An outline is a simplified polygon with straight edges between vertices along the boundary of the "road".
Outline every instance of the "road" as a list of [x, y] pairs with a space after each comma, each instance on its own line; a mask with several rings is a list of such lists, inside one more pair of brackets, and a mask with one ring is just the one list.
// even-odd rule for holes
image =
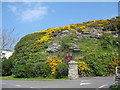
[[101, 88], [108, 88], [109, 86], [114, 84], [114, 77], [91, 77], [87, 78], [82, 78], [75, 80], [68, 80], [52, 81], [25, 81], [9, 80], [2, 80], [2, 83], [1, 82], [0, 84], [2, 84], [2, 89], [3, 88], [97, 88], [97, 90], [99, 90]]

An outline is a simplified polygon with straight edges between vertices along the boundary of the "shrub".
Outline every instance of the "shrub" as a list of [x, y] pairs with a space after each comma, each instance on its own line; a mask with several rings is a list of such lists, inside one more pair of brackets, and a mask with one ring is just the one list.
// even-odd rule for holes
[[56, 68], [58, 64], [62, 63], [62, 61], [60, 57], [57, 57], [55, 56], [51, 58], [46, 59], [48, 60], [46, 61], [51, 69], [51, 75], [53, 75], [54, 76], [56, 72]]
[[115, 68], [120, 64], [120, 60], [119, 62], [118, 57], [114, 57], [114, 58], [109, 64], [108, 63], [110, 72], [115, 73]]
[[89, 74], [97, 76], [100, 76], [105, 75], [109, 73], [108, 67], [108, 63], [112, 60], [113, 56], [113, 54], [111, 53], [107, 53], [106, 51], [106, 53], [101, 50], [96, 51], [98, 50], [95, 51], [97, 52], [91, 52], [91, 54], [86, 55], [85, 58], [82, 59], [82, 61], [85, 61], [88, 65], [90, 69], [88, 72], [89, 72]]
[[20, 60], [16, 62], [12, 71], [14, 72], [12, 73], [16, 76], [14, 77], [21, 78], [25, 78], [34, 77], [33, 67], [33, 63], [28, 62], [25, 60]]
[[40, 76], [45, 77], [49, 77], [51, 73], [49, 66], [44, 62], [37, 62], [39, 63], [35, 63], [33, 71], [34, 71], [35, 75], [35, 76], [39, 77]]
[[68, 65], [64, 62], [65, 63], [61, 63], [57, 66], [56, 71], [55, 78], [63, 78], [67, 76], [68, 76]]
[[113, 37], [111, 34], [103, 34], [103, 35], [100, 40], [100, 44], [104, 49], [107, 48], [114, 47], [118, 46], [117, 42], [119, 42], [118, 38]]
[[98, 76], [102, 76], [107, 74], [107, 70], [106, 65], [103, 64], [98, 62], [96, 62], [93, 64], [93, 68], [92, 68], [94, 72], [95, 75]]
[[79, 75], [83, 76], [84, 74], [85, 76], [85, 72], [89, 70], [90, 70], [85, 62], [78, 61], [78, 71]]
[[5, 57], [3, 58], [2, 59], [2, 75], [4, 76], [8, 76], [12, 74], [12, 70], [13, 64], [12, 66], [12, 61], [5, 58]]
[[[0, 63], [0, 76], [2, 76], [2, 63]], [[2, 58], [0, 58], [0, 62], [2, 62]]]

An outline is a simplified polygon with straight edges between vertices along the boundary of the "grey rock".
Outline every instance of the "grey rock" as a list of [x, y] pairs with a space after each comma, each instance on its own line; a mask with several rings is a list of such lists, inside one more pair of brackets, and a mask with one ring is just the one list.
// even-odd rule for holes
[[114, 37], [118, 37], [120, 35], [116, 34], [114, 35], [112, 36]]
[[79, 39], [73, 38], [73, 40], [77, 41]]
[[63, 33], [68, 33], [69, 31], [68, 30], [64, 30], [64, 31], [61, 32]]
[[63, 31], [57, 35], [56, 34], [56, 38], [61, 38], [69, 34], [70, 32], [67, 30], [65, 30]]
[[74, 44], [69, 48], [72, 50], [75, 52], [76, 52], [80, 51], [80, 47], [76, 44]]
[[105, 28], [103, 27], [96, 27], [96, 29], [100, 29], [103, 30]]
[[61, 47], [62, 46], [58, 43], [53, 43], [52, 45], [48, 46], [47, 51], [50, 52], [57, 52]]

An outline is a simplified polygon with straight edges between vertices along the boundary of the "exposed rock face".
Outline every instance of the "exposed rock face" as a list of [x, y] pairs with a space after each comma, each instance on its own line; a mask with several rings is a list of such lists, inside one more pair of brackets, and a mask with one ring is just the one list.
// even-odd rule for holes
[[99, 39], [103, 34], [102, 27], [100, 28], [86, 28], [84, 33], [83, 31], [84, 36], [85, 34], [90, 35], [88, 37], [84, 37], [82, 38], [95, 39]]
[[[86, 30], [83, 32], [79, 32], [76, 30], [75, 29], [71, 30], [65, 30], [61, 32], [56, 33], [54, 37], [57, 38], [63, 38], [65, 36], [74, 34], [77, 35], [78, 38], [73, 38], [73, 39], [76, 43], [79, 39], [80, 41], [80, 38], [92, 39], [96, 40], [100, 38], [103, 34], [102, 28], [103, 29], [102, 27], [94, 28], [88, 28], [90, 27], [84, 29]], [[50, 52], [56, 52], [60, 50], [61, 46], [58, 42], [54, 42], [53, 44], [48, 46], [47, 51]], [[68, 48], [70, 49], [74, 52], [79, 52], [80, 51], [80, 47], [75, 43], [70, 43], [73, 45]]]
[[[50, 52], [56, 52], [60, 50], [61, 46], [58, 42], [54, 42], [52, 45], [48, 46], [47, 51]], [[71, 42], [72, 46], [68, 48], [74, 52], [79, 52], [80, 51], [80, 47], [74, 42]]]
[[47, 48], [47, 51], [50, 52], [56, 52], [60, 49], [61, 45], [60, 44], [56, 42], [55, 44], [55, 42]]
[[77, 34], [79, 38], [80, 36], [81, 38], [82, 34], [73, 29], [74, 30], [68, 31], [70, 30], [65, 30], [60, 33], [59, 32], [57, 36], [56, 34], [56, 38], [61, 38], [67, 35], [73, 34]]
[[72, 43], [73, 45], [69, 48], [75, 52], [79, 52], [80, 51], [80, 47], [77, 45], [78, 44]]
[[65, 30], [60, 33], [57, 33], [59, 34], [55, 37], [57, 38], [61, 38], [71, 33], [69, 32], [71, 31]]

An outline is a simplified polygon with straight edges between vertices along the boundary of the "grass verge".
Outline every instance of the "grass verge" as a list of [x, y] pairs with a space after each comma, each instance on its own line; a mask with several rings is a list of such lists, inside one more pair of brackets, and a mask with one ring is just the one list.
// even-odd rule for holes
[[40, 77], [32, 78], [14, 78], [14, 76], [2, 76], [1, 78], [0, 76], [0, 80], [17, 80], [30, 81], [54, 81], [63, 80], [67, 80], [67, 78], [56, 79], [52, 78], [44, 78]]

